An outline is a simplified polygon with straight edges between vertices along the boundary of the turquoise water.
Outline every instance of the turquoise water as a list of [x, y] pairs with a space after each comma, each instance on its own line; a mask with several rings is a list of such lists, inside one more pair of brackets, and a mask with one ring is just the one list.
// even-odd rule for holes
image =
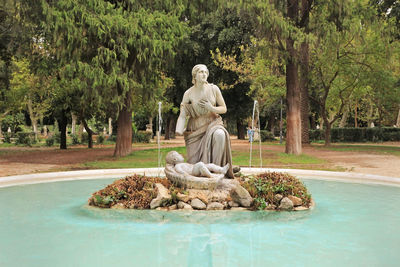
[[51, 183], [0, 188], [0, 266], [188, 266], [377, 266], [400, 266], [400, 187], [391, 187], [306, 180], [305, 182], [317, 204], [316, 209], [299, 212], [181, 212], [100, 210], [86, 206], [86, 202], [91, 193], [111, 183], [111, 179]]

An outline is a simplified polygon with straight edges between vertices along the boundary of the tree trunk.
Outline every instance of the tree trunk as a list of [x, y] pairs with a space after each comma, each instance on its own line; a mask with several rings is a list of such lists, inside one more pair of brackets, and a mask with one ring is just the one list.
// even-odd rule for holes
[[165, 134], [164, 139], [166, 140], [170, 140], [170, 122], [172, 118], [173, 117], [169, 114], [168, 113], [165, 127]]
[[310, 143], [309, 136], [310, 123], [309, 118], [310, 109], [309, 106], [309, 95], [308, 91], [309, 77], [309, 47], [308, 43], [304, 42], [301, 45], [300, 55], [301, 59], [300, 70], [300, 84], [301, 118], [301, 137], [302, 145], [308, 144]]
[[111, 136], [112, 134], [113, 129], [112, 128], [112, 120], [111, 116], [108, 120], [108, 135]]
[[74, 135], [76, 131], [76, 127], [77, 117], [74, 113], [71, 113], [72, 122], [71, 133], [73, 135]]
[[171, 117], [171, 119], [169, 123], [170, 124], [169, 127], [169, 136], [171, 139], [175, 139], [175, 131], [177, 119], [173, 114]]
[[85, 119], [82, 119], [82, 122], [85, 129], [88, 135], [88, 147], [89, 149], [93, 148], [93, 140], [92, 135], [93, 137], [93, 132], [89, 127]]
[[67, 118], [64, 111], [61, 111], [61, 113], [59, 123], [60, 141], [60, 149], [67, 149], [67, 140], [66, 136], [67, 122], [68, 124]]
[[38, 120], [33, 111], [32, 104], [32, 103], [31, 99], [28, 99], [28, 103], [27, 104], [29, 115], [32, 124], [34, 135], [35, 133], [35, 139], [36, 141], [38, 137], [38, 133], [37, 120]]
[[115, 145], [114, 156], [116, 157], [125, 156], [131, 153], [132, 149], [132, 112], [131, 110], [124, 107], [121, 111], [118, 117], [117, 122], [117, 130], [118, 128], [117, 134], [116, 147]]
[[81, 123], [79, 127], [78, 134], [79, 139], [81, 140], [82, 138], [83, 129], [84, 129], [83, 123]]
[[341, 120], [339, 124], [339, 128], [344, 128], [346, 126], [349, 113], [349, 107], [346, 105], [344, 108], [344, 110]]
[[357, 112], [358, 107], [358, 103], [356, 100], [355, 106], [355, 110], [354, 123], [356, 129], [358, 126], [357, 119], [358, 121], [358, 110]]
[[331, 125], [328, 121], [324, 119], [326, 127], [325, 128], [325, 146], [330, 146], [331, 144], [331, 140], [330, 142], [331, 138], [330, 139], [331, 135]]
[[242, 122], [242, 120], [238, 119], [237, 120], [237, 133], [238, 139], [243, 140], [245, 139], [245, 127]]
[[38, 120], [36, 118], [32, 118], [31, 116], [31, 121], [33, 129], [33, 131], [35, 135], [35, 140], [38, 140]]
[[[294, 47], [294, 40], [289, 36], [286, 40], [286, 49], [288, 53], [288, 57], [286, 65], [286, 83], [287, 91], [286, 95], [287, 105], [287, 121], [286, 142], [285, 153], [292, 154], [298, 155], [302, 153], [301, 140], [301, 126], [300, 91], [298, 77], [298, 63], [295, 58], [297, 54]], [[287, 0], [287, 12], [288, 16], [292, 21], [296, 21], [298, 14], [298, 0]]]
[[399, 109], [397, 118], [396, 125], [398, 127], [400, 127], [400, 106], [399, 104]]

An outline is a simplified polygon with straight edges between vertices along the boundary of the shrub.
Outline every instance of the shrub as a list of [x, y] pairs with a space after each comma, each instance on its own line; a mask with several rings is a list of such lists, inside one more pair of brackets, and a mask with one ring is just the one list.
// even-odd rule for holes
[[61, 136], [60, 132], [56, 132], [55, 134], [54, 132], [53, 138], [55, 143], [60, 143], [61, 141]]
[[[371, 142], [394, 141], [400, 141], [400, 128], [390, 127], [359, 128], [349, 127], [345, 128], [332, 128], [331, 133], [331, 142]], [[323, 140], [325, 135], [324, 130], [310, 130], [310, 140], [314, 141]]]
[[50, 147], [54, 145], [54, 138], [52, 137], [48, 137], [46, 140], [46, 146]]
[[138, 132], [134, 132], [132, 137], [132, 141], [138, 143], [150, 143], [150, 141], [152, 137], [152, 132], [142, 131], [136, 131]]
[[271, 132], [266, 130], [262, 130], [260, 131], [261, 139], [262, 142], [267, 141], [271, 141], [275, 140], [274, 134]]
[[286, 173], [272, 172], [266, 172], [268, 173], [263, 173], [256, 176], [249, 176], [244, 179], [240, 180], [241, 184], [250, 194], [254, 198], [254, 202], [252, 208], [262, 210], [269, 204], [278, 205], [277, 200], [273, 197], [277, 194], [281, 194], [284, 198], [290, 195], [301, 198], [304, 205], [308, 207], [311, 201], [311, 196], [304, 185], [300, 180], [293, 176]]
[[97, 140], [97, 144], [103, 144], [105, 140], [105, 139], [104, 135], [100, 134], [99, 136], [98, 134]]
[[3, 136], [4, 138], [4, 143], [11, 143], [11, 135], [7, 132], [6, 133], [5, 132]]
[[88, 138], [89, 140], [88, 133], [87, 132], [83, 132], [81, 136], [81, 143], [83, 144], [88, 143]]
[[31, 146], [32, 142], [33, 141], [31, 140], [35, 138], [34, 137], [32, 138], [32, 134], [30, 133], [22, 132], [18, 132], [17, 135], [16, 143], [17, 145], [19, 144], [29, 146]]
[[106, 140], [113, 142], [116, 142], [117, 136], [116, 135], [113, 135], [109, 136], [110, 137]]
[[80, 144], [78, 136], [75, 134], [71, 134], [72, 144], [75, 145]]

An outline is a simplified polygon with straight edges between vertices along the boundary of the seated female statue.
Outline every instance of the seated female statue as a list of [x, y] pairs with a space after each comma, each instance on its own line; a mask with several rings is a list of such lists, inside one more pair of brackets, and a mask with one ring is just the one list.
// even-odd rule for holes
[[[207, 82], [209, 71], [205, 65], [200, 64], [193, 67], [192, 72], [192, 82], [194, 85], [185, 92], [180, 107], [180, 114], [177, 122], [176, 133], [184, 136], [187, 150], [187, 162], [193, 164], [199, 162], [215, 164], [219, 166], [224, 166], [229, 163], [230, 167], [226, 176], [233, 179], [231, 148], [229, 135], [223, 124], [220, 114], [226, 113], [227, 109], [220, 90], [217, 86]], [[187, 117], [189, 118], [185, 130], [185, 125]]]

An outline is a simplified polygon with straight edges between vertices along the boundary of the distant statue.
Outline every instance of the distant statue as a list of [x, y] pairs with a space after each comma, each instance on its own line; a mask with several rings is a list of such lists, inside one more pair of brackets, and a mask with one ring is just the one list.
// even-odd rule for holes
[[[193, 164], [200, 162], [206, 163], [212, 163], [219, 166], [224, 166], [229, 163], [229, 169], [226, 176], [233, 179], [231, 148], [229, 134], [223, 125], [222, 119], [220, 115], [226, 113], [227, 109], [220, 90], [217, 86], [207, 82], [209, 71], [205, 65], [200, 64], [193, 67], [192, 72], [192, 82], [194, 85], [185, 92], [180, 107], [180, 113], [176, 127], [176, 133], [180, 135], [184, 135], [187, 151], [187, 162]], [[185, 125], [187, 117], [189, 118], [185, 130]]]
[[166, 157], [166, 163], [174, 166], [174, 170], [178, 173], [185, 175], [190, 175], [198, 177], [206, 177], [211, 178], [213, 177], [212, 173], [220, 174], [224, 174], [224, 175], [228, 172], [230, 165], [229, 163], [222, 167], [211, 163], [207, 164], [201, 162], [195, 163], [197, 164], [184, 163], [184, 159], [182, 155], [175, 151], [170, 151]]

